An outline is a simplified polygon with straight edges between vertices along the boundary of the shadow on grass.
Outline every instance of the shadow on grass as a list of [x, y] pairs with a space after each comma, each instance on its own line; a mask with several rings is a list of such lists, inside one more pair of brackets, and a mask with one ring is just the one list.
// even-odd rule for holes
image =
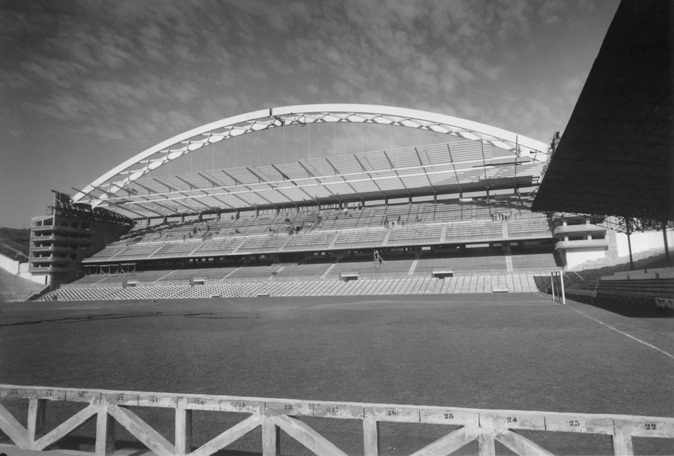
[[[81, 451], [93, 453], [95, 450], [95, 438], [91, 437], [77, 436], [67, 436], [42, 451], [57, 450]], [[145, 446], [137, 441], [115, 440], [115, 451], [123, 450], [128, 456], [137, 456], [147, 454], [150, 450]], [[236, 450], [222, 449], [213, 454], [219, 456], [254, 456], [261, 455], [261, 453]], [[7, 444], [13, 444], [4, 434], [0, 433], [0, 443]], [[10, 454], [6, 450], [2, 453]]]
[[655, 304], [642, 304], [634, 302], [626, 302], [612, 299], [575, 296], [566, 299], [586, 304], [629, 318], [674, 318], [674, 309], [661, 307], [656, 307]]
[[59, 318], [41, 318], [9, 323], [0, 323], [0, 327], [7, 326], [11, 326], [30, 325], [46, 323], [60, 324], [83, 323], [104, 320], [114, 320], [136, 318], [175, 317], [191, 318], [212, 319], [237, 319], [260, 318], [259, 313], [254, 313], [218, 314], [212, 312], [184, 313], [152, 312], [144, 312], [142, 313], [108, 314], [96, 315], [88, 315]]

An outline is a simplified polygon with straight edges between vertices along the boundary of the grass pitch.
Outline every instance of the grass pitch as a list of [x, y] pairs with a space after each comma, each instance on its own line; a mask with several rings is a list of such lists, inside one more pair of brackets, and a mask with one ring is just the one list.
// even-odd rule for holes
[[[0, 382], [23, 385], [194, 393], [478, 408], [674, 416], [674, 359], [625, 335], [625, 333], [674, 355], [674, 321], [669, 314], [653, 312], [620, 312], [570, 301], [565, 307], [540, 294], [462, 295], [308, 298], [258, 298], [116, 302], [3, 304], [0, 320]], [[382, 424], [383, 454], [402, 454], [415, 451], [448, 431], [440, 426]], [[610, 438], [533, 432], [532, 439], [557, 454], [599, 454], [611, 452]], [[325, 419], [309, 423], [350, 454], [363, 453], [360, 423], [330, 421], [324, 431]], [[204, 412], [195, 417], [195, 446], [214, 436], [237, 417], [215, 417]], [[674, 454], [673, 441], [637, 439], [634, 450], [642, 454]], [[148, 410], [146, 418], [171, 437], [172, 417]], [[239, 443], [233, 450], [259, 452], [255, 434]], [[298, 455], [303, 449], [284, 439], [282, 451]], [[73, 411], [51, 413], [54, 420]], [[468, 445], [462, 452], [476, 451]]]

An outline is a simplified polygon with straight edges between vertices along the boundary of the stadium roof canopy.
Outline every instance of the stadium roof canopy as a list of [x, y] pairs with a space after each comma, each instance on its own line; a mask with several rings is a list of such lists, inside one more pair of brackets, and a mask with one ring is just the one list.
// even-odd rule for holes
[[[538, 184], [537, 179], [547, 158], [548, 146], [544, 143], [496, 128], [458, 118], [420, 111], [382, 106], [329, 104], [296, 106], [258, 111], [214, 122], [169, 139], [135, 156], [105, 174], [77, 193], [72, 201], [109, 208], [134, 218], [163, 216], [248, 208], [277, 208], [315, 203], [322, 204], [450, 193], [458, 194], [493, 189], [530, 187]], [[175, 159], [215, 143], [253, 132], [286, 126], [330, 122], [335, 123], [371, 123], [432, 131], [458, 137], [458, 141], [439, 144], [339, 156], [306, 159], [293, 163], [207, 171], [167, 177], [149, 177], [149, 173]]]
[[666, 0], [623, 0], [617, 11], [566, 128], [552, 156], [533, 204], [532, 209], [540, 211], [554, 211], [641, 218], [661, 221], [674, 219], [674, 74], [672, 70], [672, 57], [674, 53], [672, 26], [673, 2]]

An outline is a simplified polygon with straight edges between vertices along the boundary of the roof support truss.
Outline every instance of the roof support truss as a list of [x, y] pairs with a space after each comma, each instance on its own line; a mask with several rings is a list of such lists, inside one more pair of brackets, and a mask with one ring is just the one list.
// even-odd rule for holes
[[[484, 141], [502, 149], [513, 151], [519, 146], [523, 153], [538, 161], [545, 162], [547, 151], [547, 144], [529, 138], [519, 137], [513, 133], [483, 124], [445, 115], [401, 108], [371, 105], [335, 104], [293, 106], [267, 109], [228, 118], [199, 127], [169, 139], [138, 154], [96, 179], [73, 197], [73, 202], [79, 202], [85, 199], [95, 207], [103, 203], [106, 198], [92, 196], [92, 189], [107, 188], [106, 194], [115, 194], [148, 173], [180, 157], [216, 143], [250, 133], [276, 128], [313, 123], [369, 123], [419, 129], [461, 137], [467, 139]], [[165, 182], [157, 181], [169, 188]]]

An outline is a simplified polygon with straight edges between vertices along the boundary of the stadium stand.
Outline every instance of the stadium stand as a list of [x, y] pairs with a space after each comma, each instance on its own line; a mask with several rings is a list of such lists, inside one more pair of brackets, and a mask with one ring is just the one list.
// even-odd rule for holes
[[473, 275], [442, 280], [428, 277], [371, 279], [352, 281], [329, 280], [317, 281], [259, 281], [241, 282], [235, 281], [203, 285], [195, 285], [144, 287], [128, 287], [83, 288], [79, 289], [64, 288], [53, 291], [37, 300], [42, 301], [60, 301], [64, 300], [85, 301], [104, 299], [118, 300], [206, 298], [213, 297], [247, 297], [263, 295], [278, 296], [314, 296], [363, 295], [370, 296], [398, 294], [459, 294], [490, 293], [497, 289], [507, 289], [513, 292], [537, 292], [537, 286], [532, 276], [528, 274], [491, 274], [489, 275]]
[[[114, 209], [115, 214], [101, 212], [96, 215], [126, 228], [89, 251], [76, 280], [64, 284], [62, 298], [74, 297], [74, 289], [124, 288], [116, 297], [151, 296], [152, 287], [224, 287], [237, 295], [263, 294], [267, 286], [281, 287], [289, 293], [375, 293], [378, 288], [404, 293], [448, 291], [443, 282], [434, 282], [451, 275], [473, 288], [470, 276], [495, 276], [528, 275], [562, 268], [566, 257], [554, 250], [560, 245], [574, 246], [573, 229], [555, 219], [553, 234], [550, 214], [531, 212], [531, 205], [544, 168], [547, 145], [526, 139], [479, 140], [469, 134], [446, 143], [331, 157], [314, 157], [290, 163], [205, 171], [177, 176], [148, 177], [125, 184], [126, 199], [112, 207], [96, 187], [77, 197]], [[85, 229], [86, 223], [40, 219], [34, 234], [42, 240], [51, 233], [49, 226], [63, 223]], [[71, 213], [80, 210], [59, 193], [59, 210]], [[180, 195], [180, 204], [160, 200], [168, 189]], [[43, 271], [48, 261], [36, 250], [34, 268]], [[597, 229], [588, 239], [601, 249], [608, 241], [601, 241]], [[136, 222], [131, 224], [122, 214], [131, 214]], [[174, 294], [162, 288], [162, 298]], [[463, 292], [464, 285], [450, 289]], [[392, 289], [386, 281], [397, 281]], [[526, 148], [515, 154], [515, 147]], [[181, 296], [191, 292], [180, 289]]]
[[[317, 295], [336, 293], [376, 293], [379, 288], [400, 293], [427, 292], [463, 292], [467, 290], [484, 289], [486, 285], [470, 284], [469, 275], [508, 276], [520, 272], [532, 276], [534, 271], [560, 269], [550, 244], [529, 246], [515, 242], [512, 255], [502, 245], [504, 240], [535, 239], [551, 242], [552, 236], [546, 215], [528, 212], [526, 200], [508, 197], [490, 201], [450, 201], [367, 206], [314, 208], [306, 210], [288, 210], [258, 215], [252, 212], [235, 215], [135, 227], [117, 241], [110, 244], [87, 260], [91, 273], [63, 287], [67, 292], [53, 294], [57, 299], [104, 299], [161, 299], [194, 295], [184, 286], [212, 287], [218, 284], [219, 288], [199, 288], [199, 296], [223, 295], [248, 296], [262, 294], [269, 288], [273, 293]], [[459, 287], [428, 286], [427, 280], [435, 280], [433, 272], [438, 269], [451, 270], [457, 279], [468, 280]], [[340, 277], [344, 273], [357, 275], [359, 285], [344, 285]], [[377, 249], [380, 260], [373, 261], [373, 249]], [[200, 266], [201, 260], [209, 262], [208, 267]], [[235, 287], [235, 282], [245, 284], [245, 288]], [[124, 290], [113, 293], [114, 286]], [[394, 287], [386, 281], [396, 280]]]

